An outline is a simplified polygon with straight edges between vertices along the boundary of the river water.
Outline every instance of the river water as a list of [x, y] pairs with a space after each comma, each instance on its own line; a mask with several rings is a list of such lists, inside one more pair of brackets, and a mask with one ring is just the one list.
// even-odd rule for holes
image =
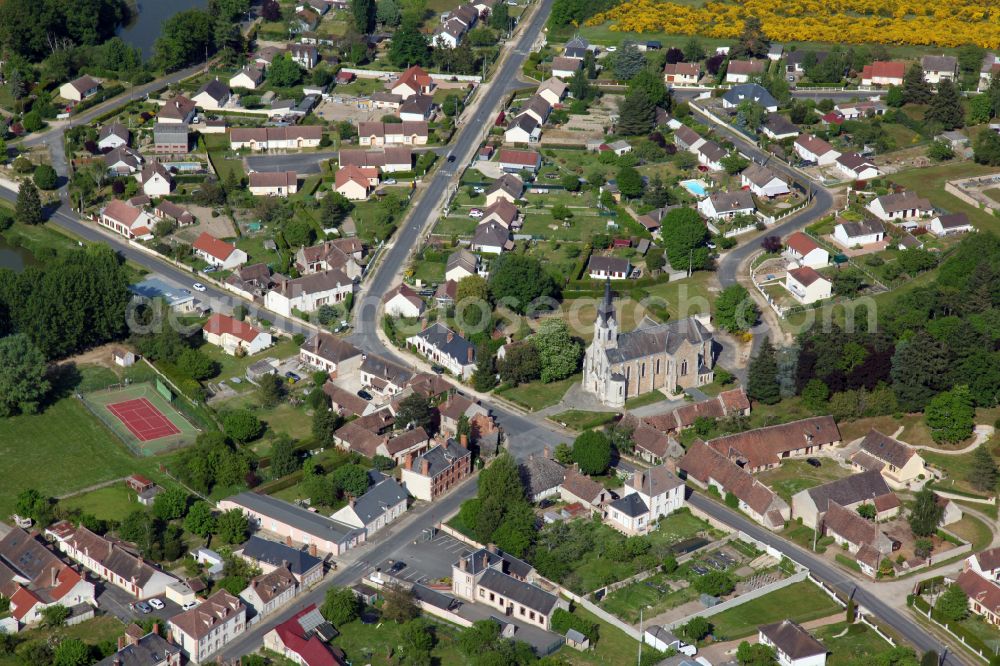
[[141, 49], [144, 60], [150, 58], [153, 54], [153, 46], [156, 40], [160, 36], [163, 23], [179, 12], [196, 8], [205, 8], [208, 0], [140, 0], [132, 6], [137, 9], [137, 16], [134, 21], [120, 30], [119, 35], [126, 42]]

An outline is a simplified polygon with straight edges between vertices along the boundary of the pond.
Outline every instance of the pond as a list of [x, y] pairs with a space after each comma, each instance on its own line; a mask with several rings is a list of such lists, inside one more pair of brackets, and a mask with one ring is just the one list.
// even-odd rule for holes
[[36, 258], [28, 251], [23, 248], [14, 246], [9, 244], [4, 237], [0, 236], [0, 269], [12, 269], [18, 272], [22, 271], [26, 266], [38, 264]]
[[175, 14], [190, 9], [207, 7], [207, 0], [172, 0], [168, 2], [163, 0], [139, 0], [135, 5], [135, 15], [133, 21], [120, 29], [119, 36], [125, 41], [131, 45], [141, 49], [143, 58], [147, 59], [153, 56], [153, 46], [156, 40], [160, 36], [163, 24]]

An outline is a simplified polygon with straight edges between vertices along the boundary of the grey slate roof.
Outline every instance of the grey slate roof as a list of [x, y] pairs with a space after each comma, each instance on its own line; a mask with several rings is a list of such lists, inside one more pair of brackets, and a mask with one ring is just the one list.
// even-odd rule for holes
[[478, 225], [475, 230], [472, 241], [473, 245], [479, 246], [504, 248], [510, 240], [510, 234], [508, 229], [494, 220], [492, 220], [486, 223]]
[[475, 346], [460, 335], [439, 322], [435, 323], [421, 331], [417, 336], [446, 356], [453, 358], [460, 364], [466, 364], [472, 362], [475, 358]]
[[844, 221], [840, 223], [849, 238], [857, 237], [877, 233], [885, 233], [885, 228], [881, 221], [875, 220], [863, 220], [859, 221]]
[[827, 649], [799, 624], [786, 619], [780, 622], [760, 627], [759, 631], [766, 637], [783, 653], [793, 660], [804, 659], [816, 655], [827, 653]]
[[477, 574], [488, 567], [500, 564], [504, 573], [521, 578], [526, 578], [531, 574], [532, 568], [528, 563], [498, 549], [491, 551], [485, 548], [480, 548], [479, 550], [465, 556], [467, 570], [473, 574]]
[[135, 643], [126, 645], [113, 654], [98, 662], [96, 666], [154, 666], [168, 661], [168, 655], [180, 652], [180, 647], [169, 642], [157, 634], [150, 632], [143, 636]]
[[413, 471], [422, 470], [423, 460], [429, 461], [428, 476], [432, 478], [452, 467], [455, 461], [471, 455], [470, 451], [449, 438], [445, 444], [440, 444], [422, 454], [415, 459], [413, 465]]
[[637, 493], [633, 493], [620, 498], [610, 504], [610, 508], [614, 509], [629, 517], [634, 518], [645, 514], [649, 512], [649, 508]]
[[408, 495], [401, 485], [392, 477], [385, 477], [374, 485], [363, 495], [356, 500], [353, 509], [356, 514], [366, 526], [373, 523], [389, 509], [406, 500]]
[[768, 115], [764, 125], [771, 133], [779, 136], [787, 134], [796, 133], [800, 131], [798, 127], [787, 118], [779, 113], [773, 112]]
[[556, 596], [530, 584], [526, 583], [504, 574], [494, 569], [489, 569], [481, 577], [479, 585], [506, 598], [517, 602], [528, 608], [547, 616], [552, 612], [559, 600]]
[[455, 599], [447, 595], [420, 584], [415, 584], [411, 587], [415, 600], [423, 602], [444, 610], [450, 610], [456, 603]]
[[533, 497], [543, 492], [557, 487], [562, 483], [566, 469], [555, 461], [544, 456], [533, 456], [519, 465], [519, 475], [527, 490], [529, 496]]
[[698, 346], [712, 337], [708, 330], [694, 316], [683, 319], [672, 321], [662, 324], [656, 324], [646, 320], [633, 331], [619, 335], [618, 347], [607, 351], [609, 360], [613, 363], [621, 362], [662, 352], [675, 353], [684, 340]]
[[406, 368], [381, 357], [369, 354], [364, 359], [361, 365], [361, 371], [388, 381], [399, 387], [404, 387], [414, 374]]
[[217, 79], [213, 79], [206, 83], [196, 94], [196, 96], [201, 94], [206, 93], [219, 103], [230, 95], [230, 90], [228, 86]]
[[157, 123], [154, 127], [154, 142], [158, 144], [164, 143], [173, 144], [187, 143], [188, 139], [188, 128], [186, 124], [180, 123]]
[[129, 130], [121, 122], [113, 122], [102, 127], [98, 136], [98, 140], [102, 140], [113, 135], [118, 137], [128, 142], [130, 134]]
[[822, 485], [811, 488], [806, 491], [813, 500], [818, 510], [822, 512], [827, 510], [827, 506], [831, 502], [845, 506], [849, 506], [862, 501], [870, 501], [877, 497], [892, 493], [879, 471], [873, 470], [853, 475]]
[[267, 540], [253, 535], [242, 547], [242, 552], [245, 557], [275, 566], [280, 566], [284, 563], [288, 563], [289, 568], [292, 573], [300, 576], [311, 570], [322, 562], [319, 558], [312, 556], [304, 549], [293, 548], [282, 543]]
[[749, 83], [733, 86], [723, 95], [723, 99], [730, 104], [737, 105], [744, 101], [750, 101], [766, 108], [779, 105], [777, 101], [765, 88], [755, 83]]
[[362, 530], [306, 510], [295, 505], [269, 496], [251, 492], [244, 492], [228, 498], [230, 501], [273, 519], [292, 526], [306, 534], [325, 540], [340, 544], [346, 543], [353, 536]]

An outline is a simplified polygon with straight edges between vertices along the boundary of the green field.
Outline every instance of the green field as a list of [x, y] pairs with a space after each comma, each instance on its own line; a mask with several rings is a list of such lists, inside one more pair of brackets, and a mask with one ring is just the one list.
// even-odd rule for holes
[[501, 396], [530, 411], [536, 411], [558, 403], [571, 385], [580, 381], [582, 375], [576, 374], [566, 379], [546, 384], [539, 381], [535, 381], [496, 392]]
[[[395, 656], [400, 646], [400, 625], [390, 621], [384, 621], [373, 624], [366, 624], [358, 620], [336, 628], [342, 632], [330, 643], [344, 650], [348, 659], [354, 664], [369, 664], [373, 666], [387, 666], [399, 663]], [[458, 649], [456, 641], [458, 629], [451, 625], [431, 621], [438, 642], [432, 652], [433, 663], [446, 664], [460, 664], [465, 662], [465, 658]]]
[[714, 627], [714, 634], [717, 640], [733, 640], [755, 634], [760, 625], [789, 619], [800, 623], [841, 612], [842, 608], [817, 586], [809, 582], [798, 582], [711, 617], [710, 621]]
[[861, 624], [848, 625], [844, 623], [837, 623], [818, 628], [812, 633], [831, 653], [827, 659], [828, 666], [850, 666], [887, 650], [892, 647], [868, 626]]
[[93, 515], [99, 519], [111, 521], [121, 521], [130, 513], [140, 507], [136, 501], [136, 494], [123, 483], [114, 484], [60, 501], [60, 506], [65, 509]]
[[569, 410], [550, 416], [550, 420], [561, 424], [570, 429], [578, 431], [586, 430], [599, 427], [612, 421], [617, 417], [617, 413], [613, 412], [594, 412], [579, 410]]

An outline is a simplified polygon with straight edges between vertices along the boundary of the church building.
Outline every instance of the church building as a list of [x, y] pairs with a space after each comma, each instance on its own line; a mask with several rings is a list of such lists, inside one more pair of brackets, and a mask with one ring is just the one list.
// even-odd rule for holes
[[709, 330], [695, 317], [660, 324], [646, 316], [632, 332], [620, 334], [610, 287], [610, 281], [606, 281], [604, 300], [598, 308], [593, 339], [585, 354], [583, 381], [583, 389], [594, 394], [606, 405], [622, 407], [626, 399], [661, 389], [672, 395], [676, 388], [684, 389], [712, 383], [714, 376], [713, 336]]

